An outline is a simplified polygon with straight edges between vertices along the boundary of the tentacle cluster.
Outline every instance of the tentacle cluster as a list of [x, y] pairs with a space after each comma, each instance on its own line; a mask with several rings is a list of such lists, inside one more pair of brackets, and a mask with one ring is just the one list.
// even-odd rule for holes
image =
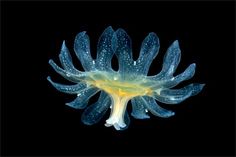
[[[167, 118], [174, 115], [173, 111], [166, 110], [158, 105], [157, 101], [167, 104], [177, 104], [194, 95], [198, 94], [203, 88], [204, 84], [200, 84], [194, 83], [180, 89], [171, 89], [183, 81], [192, 78], [195, 72], [195, 63], [191, 64], [185, 71], [178, 75], [174, 76], [174, 73], [180, 61], [181, 54], [178, 41], [174, 41], [172, 45], [168, 49], [164, 57], [162, 69], [157, 75], [151, 76], [147, 76], [148, 71], [152, 61], [158, 54], [160, 46], [158, 36], [154, 33], [149, 33], [142, 43], [139, 58], [134, 62], [132, 55], [131, 40], [127, 33], [122, 29], [113, 30], [112, 27], [107, 27], [100, 37], [97, 48], [97, 59], [92, 59], [90, 52], [90, 45], [89, 38], [85, 31], [78, 34], [75, 39], [74, 46], [74, 50], [85, 71], [80, 71], [74, 67], [71, 56], [64, 41], [59, 56], [62, 67], [59, 67], [53, 60], [49, 60], [49, 63], [56, 72], [66, 79], [76, 84], [73, 85], [65, 85], [53, 82], [50, 77], [47, 78], [54, 87], [61, 92], [71, 94], [75, 94], [78, 96], [71, 102], [65, 104], [76, 109], [82, 109], [86, 108], [81, 117], [83, 124], [92, 125], [98, 122], [105, 114], [108, 109], [111, 108], [111, 112], [110, 116], [106, 121], [105, 127], [114, 126], [116, 130], [122, 130], [127, 128], [130, 122], [129, 116], [126, 110], [127, 103], [131, 99], [132, 109], [131, 115], [137, 119], [145, 119], [150, 118], [148, 111], [157, 116]], [[119, 64], [119, 71], [112, 70], [111, 61], [114, 55], [118, 58]], [[89, 99], [98, 92], [101, 92], [97, 102], [88, 106]]]

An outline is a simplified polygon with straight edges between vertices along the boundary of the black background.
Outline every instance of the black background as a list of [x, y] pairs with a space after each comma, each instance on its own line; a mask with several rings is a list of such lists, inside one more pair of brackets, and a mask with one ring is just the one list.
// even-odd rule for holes
[[[235, 30], [235, 4], [228, 2], [70, 2], [2, 2], [1, 15], [2, 22], [1, 59], [1, 141], [2, 155], [132, 155], [233, 155], [235, 151], [235, 89], [235, 59], [234, 40]], [[57, 91], [45, 80], [48, 75], [59, 82], [65, 82], [60, 76], [56, 74], [48, 64], [48, 60], [52, 58], [58, 63], [58, 56], [63, 39], [71, 51], [76, 67], [82, 71], [81, 65], [75, 57], [73, 50], [73, 41], [76, 34], [82, 31], [87, 31], [91, 41], [92, 56], [96, 58], [96, 45], [98, 38], [104, 29], [110, 25], [115, 29], [122, 28], [132, 37], [134, 58], [138, 57], [141, 42], [149, 32], [154, 32], [159, 36], [161, 45], [160, 52], [152, 65], [149, 75], [158, 73], [161, 67], [164, 53], [170, 44], [175, 40], [179, 40], [182, 53], [182, 59], [176, 73], [180, 73], [190, 64], [194, 62], [197, 64], [196, 73], [192, 79], [182, 84], [185, 85], [192, 82], [206, 83], [205, 87], [199, 95], [192, 97], [180, 104], [174, 106], [159, 104], [176, 112], [174, 117], [167, 119], [151, 116], [150, 120], [136, 120], [131, 117], [131, 124], [127, 131], [118, 132], [113, 128], [105, 128], [104, 123], [109, 114], [94, 126], [83, 125], [80, 120], [81, 110], [75, 110], [65, 106], [64, 103], [73, 100], [74, 96], [64, 94]], [[115, 58], [113, 67], [117, 69]], [[91, 103], [96, 101], [96, 97], [91, 100]]]

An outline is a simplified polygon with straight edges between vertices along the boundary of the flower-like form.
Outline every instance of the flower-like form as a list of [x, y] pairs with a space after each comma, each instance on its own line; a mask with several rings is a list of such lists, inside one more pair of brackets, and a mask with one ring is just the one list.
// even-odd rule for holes
[[[131, 100], [132, 108], [132, 116], [137, 119], [145, 119], [150, 118], [147, 112], [149, 111], [156, 116], [167, 118], [174, 115], [174, 112], [165, 109], [159, 106], [156, 101], [167, 104], [177, 104], [194, 95], [198, 94], [202, 89], [205, 84], [200, 84], [194, 83], [180, 89], [170, 89], [183, 81], [192, 78], [195, 72], [195, 63], [191, 64], [184, 72], [178, 75], [174, 76], [173, 75], [180, 61], [181, 54], [178, 41], [174, 41], [165, 54], [162, 69], [159, 74], [152, 76], [147, 76], [148, 71], [152, 61], [157, 56], [159, 49], [159, 39], [155, 33], [149, 33], [142, 43], [139, 57], [135, 62], [132, 56], [131, 39], [123, 29], [113, 30], [112, 27], [107, 27], [100, 37], [97, 48], [97, 57], [95, 61], [91, 56], [90, 51], [90, 45], [89, 38], [85, 31], [78, 34], [75, 39], [74, 46], [74, 50], [85, 71], [83, 72], [76, 69], [73, 65], [71, 56], [64, 42], [63, 42], [59, 58], [63, 69], [56, 65], [53, 60], [49, 60], [49, 63], [55, 71], [68, 80], [75, 83], [74, 85], [66, 85], [55, 83], [48, 76], [48, 80], [58, 91], [70, 94], [75, 94], [78, 96], [71, 102], [65, 104], [76, 109], [82, 109], [86, 108], [81, 117], [82, 122], [88, 125], [92, 125], [98, 122], [105, 114], [110, 107], [111, 111], [110, 117], [106, 120], [105, 127], [114, 126], [116, 130], [122, 130], [128, 127], [130, 120], [126, 109], [128, 101]], [[114, 53], [119, 60], [119, 71], [114, 71], [111, 66], [111, 61]], [[89, 99], [101, 90], [101, 92], [97, 102], [88, 106]]]

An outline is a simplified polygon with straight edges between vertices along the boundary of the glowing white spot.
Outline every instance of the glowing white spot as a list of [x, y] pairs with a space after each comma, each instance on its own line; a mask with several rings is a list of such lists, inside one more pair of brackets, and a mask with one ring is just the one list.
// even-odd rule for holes
[[136, 65], [136, 61], [134, 61], [134, 65]]
[[145, 108], [145, 112], [148, 112], [147, 108], [146, 110]]
[[95, 64], [95, 61], [93, 59], [92, 63]]

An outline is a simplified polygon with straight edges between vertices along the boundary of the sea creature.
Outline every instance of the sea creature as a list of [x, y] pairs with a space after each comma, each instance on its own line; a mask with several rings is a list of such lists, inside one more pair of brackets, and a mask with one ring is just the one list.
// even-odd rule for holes
[[[96, 59], [92, 59], [90, 52], [90, 43], [89, 38], [85, 31], [78, 33], [74, 42], [74, 50], [77, 57], [80, 61], [85, 71], [80, 71], [74, 67], [71, 56], [68, 49], [63, 41], [59, 57], [62, 67], [59, 67], [53, 60], [49, 60], [49, 63], [56, 72], [66, 79], [74, 83], [73, 85], [66, 85], [53, 82], [49, 76], [47, 79], [58, 91], [70, 94], [75, 94], [76, 98], [71, 102], [65, 104], [76, 109], [85, 109], [81, 117], [82, 122], [87, 125], [92, 125], [100, 121], [105, 114], [107, 110], [111, 109], [110, 117], [106, 120], [105, 127], [113, 126], [117, 130], [123, 130], [127, 128], [130, 122], [130, 118], [126, 109], [128, 101], [131, 101], [132, 107], [131, 115], [137, 119], [149, 119], [148, 111], [154, 115], [165, 118], [171, 117], [175, 114], [173, 111], [167, 110], [158, 105], [156, 101], [166, 104], [178, 104], [186, 99], [199, 93], [203, 88], [205, 84], [193, 83], [188, 85], [180, 89], [171, 89], [183, 81], [192, 78], [195, 72], [195, 62], [188, 66], [184, 72], [175, 76], [173, 75], [180, 61], [181, 55], [178, 40], [174, 41], [165, 54], [161, 71], [157, 75], [151, 76], [147, 76], [149, 68], [153, 60], [158, 54], [160, 45], [159, 39], [155, 33], [149, 33], [142, 43], [140, 53], [138, 58], [135, 62], [132, 56], [131, 39], [124, 30], [120, 28], [115, 31], [110, 25], [102, 34], [99, 39], [97, 47], [97, 55]], [[118, 57], [119, 67], [118, 72], [112, 69], [111, 61], [114, 56]], [[96, 103], [88, 105], [89, 99], [100, 91], [100, 95]]]

